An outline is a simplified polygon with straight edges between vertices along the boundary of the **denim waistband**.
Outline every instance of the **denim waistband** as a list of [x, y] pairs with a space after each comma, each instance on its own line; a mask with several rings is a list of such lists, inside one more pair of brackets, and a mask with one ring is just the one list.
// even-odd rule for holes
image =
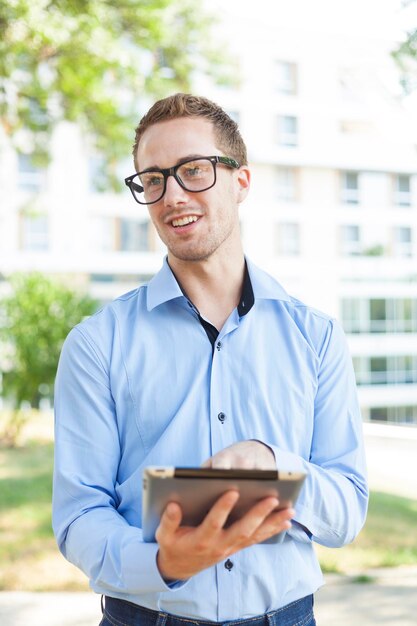
[[313, 596], [309, 595], [278, 609], [259, 616], [249, 618], [215, 622], [189, 617], [183, 617], [159, 611], [155, 611], [129, 602], [125, 600], [116, 599], [106, 595], [105, 600], [104, 616], [108, 618], [110, 623], [115, 625], [124, 624], [128, 626], [142, 626], [142, 624], [158, 626], [212, 626], [221, 624], [225, 626], [307, 626], [314, 623], [313, 618]]

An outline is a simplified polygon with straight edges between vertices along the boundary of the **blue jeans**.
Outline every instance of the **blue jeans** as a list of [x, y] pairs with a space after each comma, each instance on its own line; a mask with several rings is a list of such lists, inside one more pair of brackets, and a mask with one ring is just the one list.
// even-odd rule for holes
[[[99, 626], [213, 626], [219, 623], [191, 618], [183, 618], [165, 613], [151, 610], [122, 600], [106, 597], [102, 620]], [[279, 609], [258, 617], [239, 620], [232, 620], [221, 624], [227, 626], [316, 626], [313, 611], [313, 596], [311, 595], [294, 602]]]

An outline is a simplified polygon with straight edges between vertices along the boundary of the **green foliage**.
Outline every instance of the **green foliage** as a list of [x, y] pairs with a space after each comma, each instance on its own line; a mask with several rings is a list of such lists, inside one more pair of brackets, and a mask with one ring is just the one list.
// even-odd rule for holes
[[417, 524], [417, 500], [410, 499], [378, 492], [371, 492], [368, 514], [365, 526], [355, 541], [351, 544], [339, 549], [331, 549], [321, 546], [317, 547], [322, 569], [326, 572], [351, 573], [381, 567], [392, 567], [417, 564], [417, 536], [414, 530]]
[[11, 399], [18, 410], [24, 401], [36, 408], [42, 395], [51, 395], [60, 351], [64, 340], [70, 329], [86, 316], [90, 315], [96, 308], [96, 303], [89, 297], [80, 295], [42, 275], [34, 273], [25, 275], [15, 275], [11, 280], [13, 293], [1, 303], [4, 319], [0, 327], [0, 335], [5, 353], [3, 359], [3, 395]]
[[362, 254], [365, 256], [383, 256], [385, 253], [385, 249], [383, 245], [381, 244], [375, 244], [375, 245], [368, 248], [364, 249]]
[[[408, 32], [404, 41], [393, 51], [392, 55], [399, 67], [402, 73], [400, 81], [404, 90], [405, 94], [409, 94], [417, 88], [417, 28], [412, 28]], [[402, 4], [404, 9], [415, 2], [415, 0], [403, 0]]]
[[37, 164], [45, 163], [48, 157], [50, 136], [55, 124], [61, 120], [75, 122], [84, 128], [106, 160], [106, 172], [111, 180], [117, 160], [128, 153], [133, 140], [132, 131], [138, 121], [141, 100], [147, 96], [160, 97], [176, 90], [189, 90], [190, 75], [197, 68], [221, 79], [225, 51], [218, 52], [211, 43], [210, 32], [214, 19], [203, 13], [199, 3], [188, 0], [23, 0], [0, 0], [0, 123], [21, 149], [34, 154]]
[[376, 582], [376, 577], [365, 574], [360, 574], [360, 575], [353, 577], [352, 581], [351, 582], [358, 584], [372, 584]]
[[59, 584], [59, 578], [50, 566], [51, 556], [60, 566], [66, 563], [58, 551], [52, 534], [51, 521], [52, 470], [53, 460], [53, 443], [43, 442], [9, 450], [0, 448], [0, 491], [2, 495], [0, 503], [0, 590], [11, 589], [22, 589], [25, 585], [24, 581], [31, 569], [33, 573], [31, 586], [34, 590], [46, 583], [53, 589], [55, 584]]

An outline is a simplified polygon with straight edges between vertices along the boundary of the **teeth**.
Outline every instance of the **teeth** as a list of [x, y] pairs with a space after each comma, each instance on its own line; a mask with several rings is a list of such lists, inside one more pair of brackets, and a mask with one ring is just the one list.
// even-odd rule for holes
[[182, 218], [173, 220], [172, 223], [173, 227], [183, 226], [190, 223], [197, 221], [198, 218], [195, 216], [189, 216]]

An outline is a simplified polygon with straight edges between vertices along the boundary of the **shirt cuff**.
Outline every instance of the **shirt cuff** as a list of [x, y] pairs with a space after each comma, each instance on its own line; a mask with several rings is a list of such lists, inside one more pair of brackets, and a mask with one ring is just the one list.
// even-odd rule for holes
[[289, 536], [296, 541], [303, 543], [312, 543], [312, 536], [311, 532], [297, 521], [293, 519], [291, 522], [292, 526], [287, 532], [288, 536]]
[[158, 574], [161, 580], [166, 587], [166, 590], [170, 591], [174, 591], [182, 588], [188, 583], [189, 579], [182, 580], [178, 580], [166, 579], [162, 576], [159, 570], [157, 563], [157, 557], [159, 549], [158, 543], [156, 545], [155, 558], [155, 566]]
[[[303, 459], [294, 453], [281, 450], [279, 447], [269, 444], [265, 444], [271, 449], [275, 457], [277, 470], [292, 472], [306, 472], [305, 463]], [[299, 522], [294, 519], [291, 520], [292, 526], [286, 533], [293, 539], [305, 543], [310, 543], [312, 540], [312, 534], [309, 529]], [[297, 517], [297, 502], [295, 504], [296, 515]]]
[[305, 472], [306, 470], [303, 459], [294, 453], [281, 450], [280, 448], [274, 445], [268, 443], [264, 443], [273, 451], [275, 457], [276, 465], [278, 471]]

